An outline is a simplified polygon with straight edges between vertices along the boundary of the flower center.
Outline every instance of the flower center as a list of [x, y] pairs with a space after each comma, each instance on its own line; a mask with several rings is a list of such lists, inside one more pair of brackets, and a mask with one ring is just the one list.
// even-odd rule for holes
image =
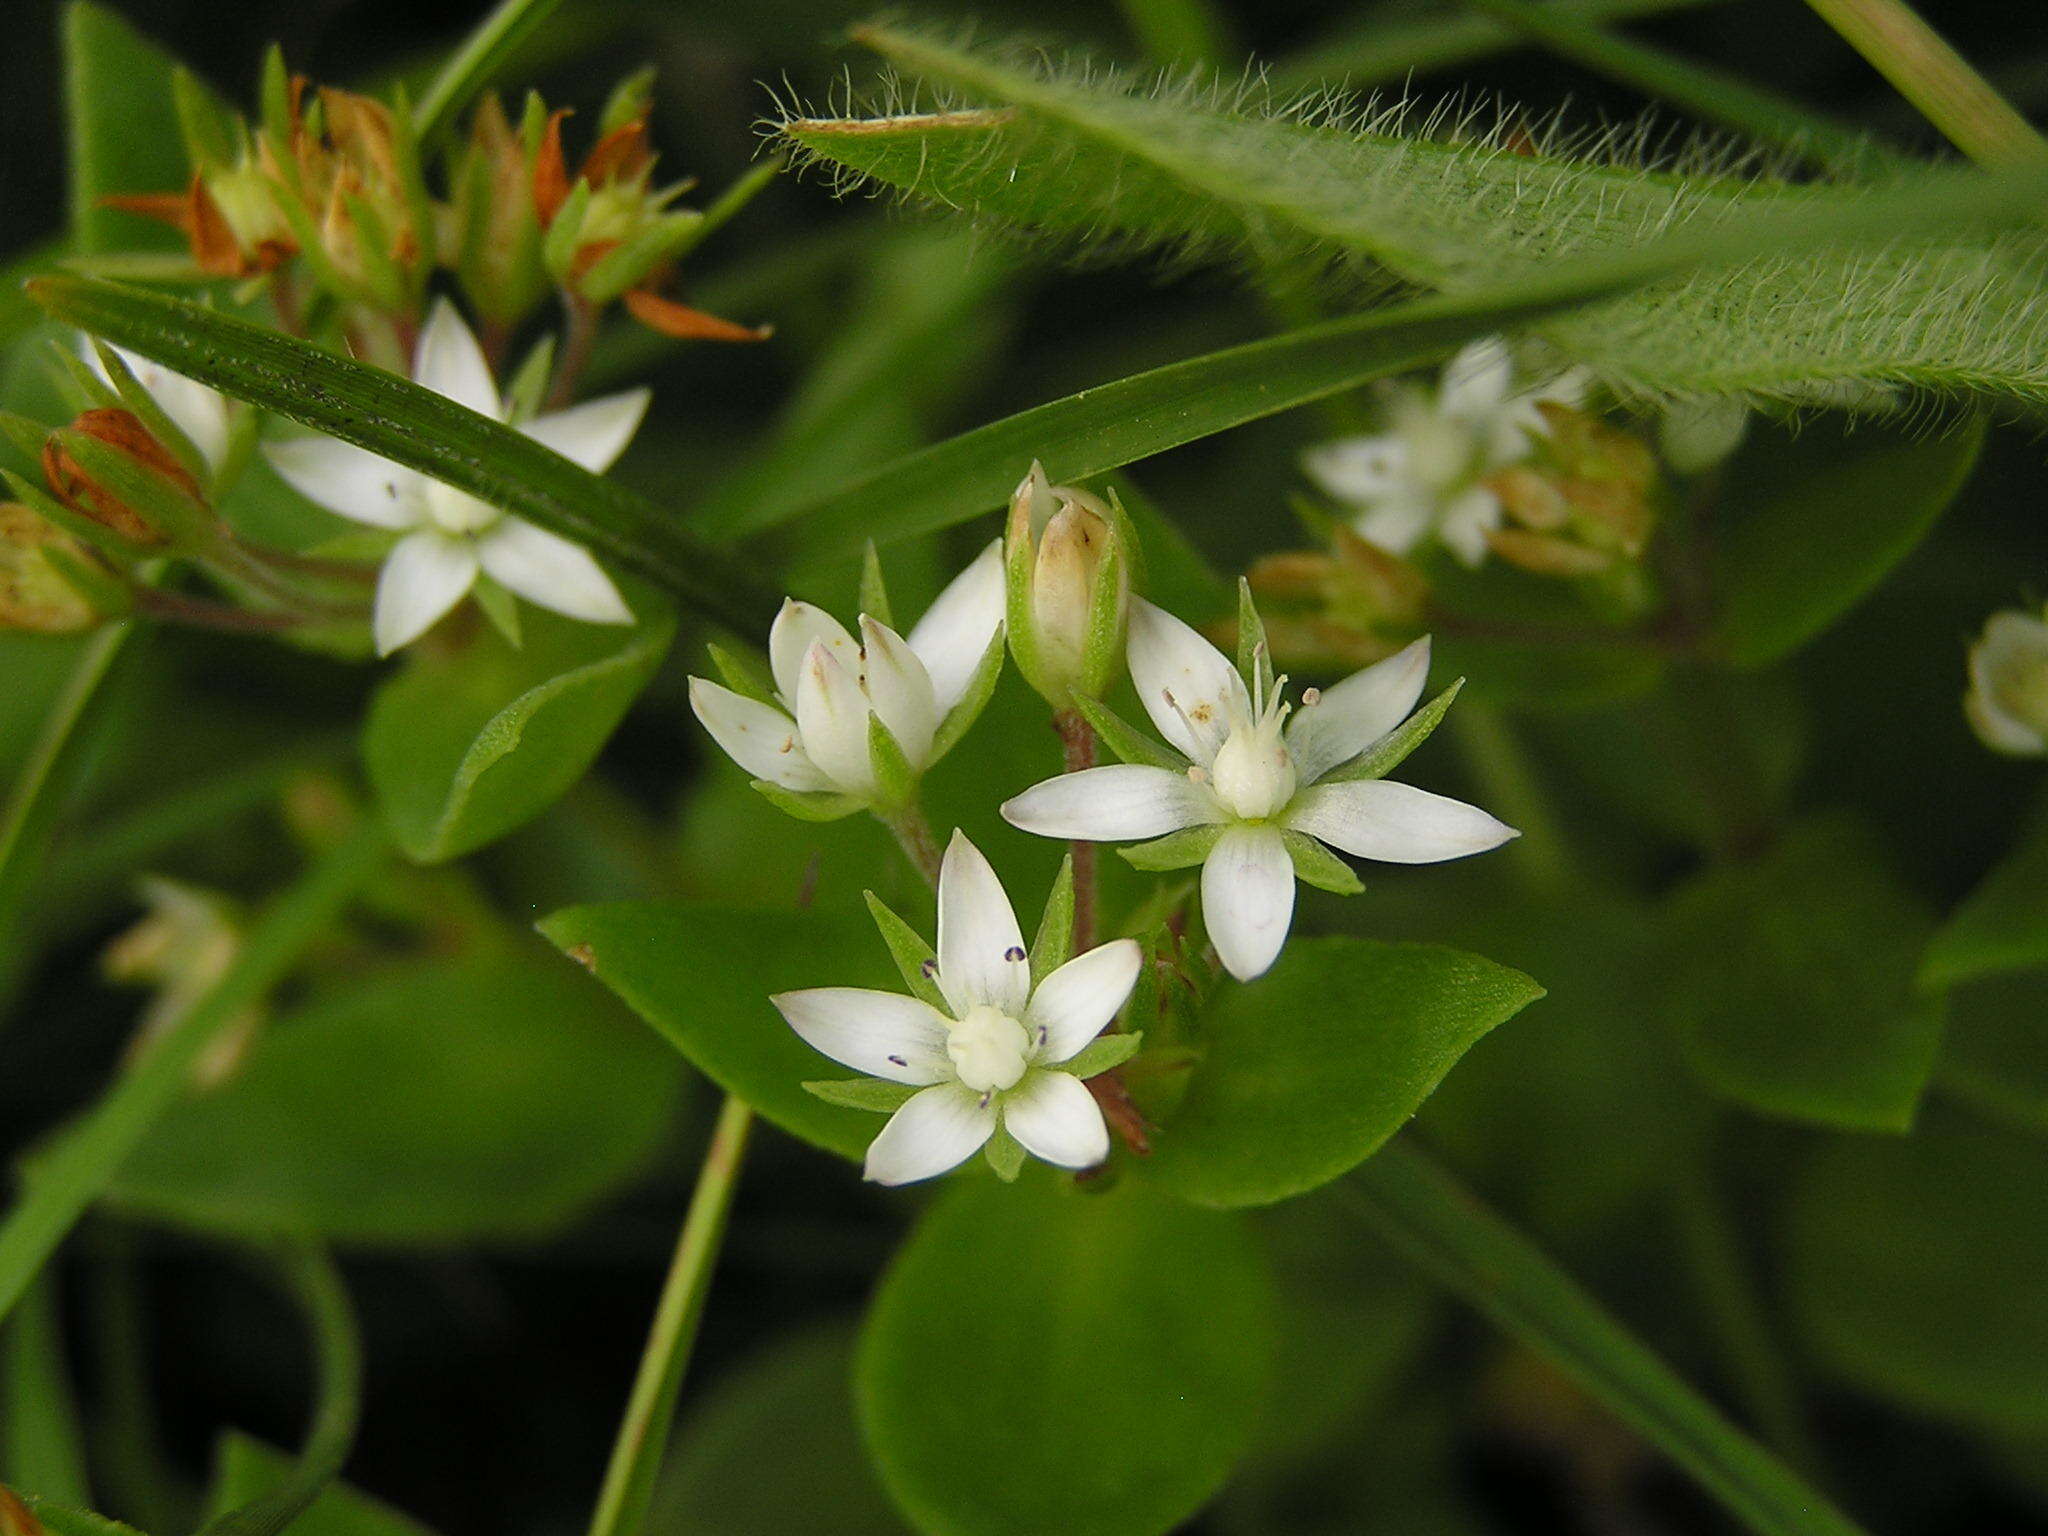
[[1294, 796], [1298, 777], [1282, 729], [1289, 708], [1280, 699], [1285, 677], [1275, 681], [1269, 697], [1258, 687], [1249, 718], [1234, 709], [1230, 730], [1210, 768], [1211, 788], [1223, 807], [1239, 818], [1250, 821], [1264, 820], [1280, 812]]
[[1023, 1025], [988, 1004], [971, 1008], [964, 1018], [950, 1025], [946, 1046], [961, 1084], [979, 1093], [1004, 1092], [1015, 1086], [1025, 1073], [1028, 1063], [1030, 1039]]
[[500, 510], [466, 493], [439, 482], [429, 482], [425, 494], [425, 507], [429, 521], [439, 531], [452, 536], [465, 536], [480, 533], [495, 523], [502, 515]]
[[2048, 733], [2048, 652], [2037, 656], [2017, 658], [1991, 680], [1990, 692], [2000, 709], [2036, 732]]

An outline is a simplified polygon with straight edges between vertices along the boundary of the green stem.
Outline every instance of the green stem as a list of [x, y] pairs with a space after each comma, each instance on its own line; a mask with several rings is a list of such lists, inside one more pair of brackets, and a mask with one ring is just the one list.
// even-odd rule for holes
[[1828, 23], [1936, 127], [1970, 158], [1991, 167], [2048, 161], [2048, 142], [1903, 0], [1807, 0], [1811, 8]]
[[365, 884], [382, 868], [387, 844], [381, 825], [372, 817], [367, 817], [313, 865], [259, 918], [235, 964], [100, 1102], [38, 1154], [21, 1195], [0, 1225], [0, 1319], [6, 1316], [52, 1254], [115, 1175], [124, 1160], [187, 1089], [193, 1064], [220, 1034], [286, 976]]
[[[1070, 843], [1074, 885], [1073, 954], [1084, 953], [1095, 946], [1099, 885], [1097, 843], [1077, 839]], [[1061, 709], [1054, 718], [1063, 746], [1063, 773], [1074, 773], [1094, 767], [1097, 759], [1096, 734], [1086, 720], [1077, 710]]]
[[1532, 896], [1547, 900], [1567, 893], [1575, 883], [1567, 843], [1543, 789], [1511, 724], [1496, 707], [1462, 701], [1447, 716], [1462, 754], [1481, 786], [1488, 808], [1521, 832], [1510, 852]]
[[1543, 1355], [1669, 1457], [1751, 1529], [1769, 1536], [1864, 1536], [1861, 1531], [1783, 1462], [1737, 1428], [1535, 1246], [1413, 1146], [1399, 1141], [1382, 1149], [1333, 1190], [1391, 1246], [1533, 1350]]
[[21, 963], [23, 940], [18, 930], [29, 892], [40, 872], [64, 804], [79, 785], [95, 734], [87, 725], [109, 694], [105, 687], [134, 630], [125, 623], [103, 628], [87, 641], [64, 688], [44, 722], [39, 739], [23, 767], [0, 821], [0, 996], [9, 991], [8, 980]]
[[898, 810], [887, 812], [877, 810], [873, 813], [892, 833], [911, 865], [927, 883], [936, 889], [942, 860], [942, 852], [921, 806], [914, 803]]
[[1732, 1384], [1762, 1437], [1794, 1465], [1811, 1470], [1819, 1466], [1816, 1450], [1805, 1429], [1794, 1379], [1772, 1334], [1766, 1311], [1725, 1201], [1704, 1158], [1681, 1166], [1672, 1193], [1679, 1240], [1708, 1317], [1717, 1332]]
[[56, 1276], [45, 1276], [26, 1297], [0, 1338], [0, 1425], [5, 1425], [5, 1457], [0, 1462], [0, 1479], [63, 1504], [84, 1508], [92, 1507], [80, 1415], [65, 1351]]
[[645, 1520], [727, 1220], [735, 1192], [752, 1117], [750, 1108], [735, 1096], [727, 1096], [720, 1111], [660, 1299], [589, 1529], [591, 1536], [636, 1536]]

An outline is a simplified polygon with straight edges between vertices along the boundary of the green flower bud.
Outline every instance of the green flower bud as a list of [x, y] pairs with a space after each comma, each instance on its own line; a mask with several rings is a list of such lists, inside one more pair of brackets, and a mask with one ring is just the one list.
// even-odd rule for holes
[[1096, 699], [1108, 690], [1122, 661], [1130, 598], [1129, 562], [1119, 516], [1100, 499], [1082, 489], [1051, 485], [1037, 462], [1013, 495], [1004, 548], [1009, 587], [1009, 629], [1012, 651], [1028, 682], [1058, 709], [1068, 707], [1075, 693]]

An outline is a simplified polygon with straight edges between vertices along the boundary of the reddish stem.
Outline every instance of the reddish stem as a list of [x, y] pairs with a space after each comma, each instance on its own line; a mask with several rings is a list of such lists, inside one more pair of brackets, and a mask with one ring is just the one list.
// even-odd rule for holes
[[[1076, 839], [1070, 844], [1074, 883], [1073, 953], [1080, 954], [1093, 947], [1096, 924], [1098, 870], [1096, 843]], [[1054, 721], [1063, 745], [1063, 770], [1068, 773], [1083, 771], [1096, 765], [1096, 735], [1079, 711], [1068, 709], [1055, 712]]]

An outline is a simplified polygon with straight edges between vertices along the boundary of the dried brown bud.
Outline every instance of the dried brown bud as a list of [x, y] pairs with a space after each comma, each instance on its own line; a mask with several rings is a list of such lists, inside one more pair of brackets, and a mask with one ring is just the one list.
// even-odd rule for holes
[[45, 1528], [21, 1500], [4, 1485], [0, 1485], [0, 1536], [45, 1536]]
[[[50, 490], [64, 505], [139, 546], [155, 546], [168, 542], [165, 533], [150, 518], [91, 476], [55, 435], [45, 442], [41, 464]], [[204, 502], [199, 486], [177, 458], [155, 438], [139, 418], [124, 409], [101, 408], [86, 411], [72, 422], [70, 430], [92, 437], [128, 456], [195, 504]]]

